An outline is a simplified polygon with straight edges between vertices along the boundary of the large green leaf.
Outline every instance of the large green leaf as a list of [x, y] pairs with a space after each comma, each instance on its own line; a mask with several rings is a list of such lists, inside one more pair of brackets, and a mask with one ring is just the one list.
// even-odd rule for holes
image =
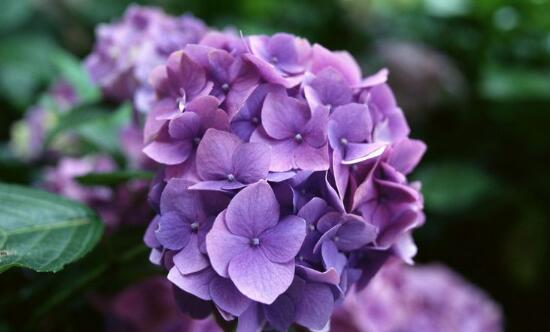
[[98, 241], [103, 231], [103, 224], [90, 209], [83, 205], [52, 194], [33, 189], [7, 184], [0, 184], [0, 272], [15, 266], [26, 267], [39, 272], [55, 272], [60, 270], [67, 264], [80, 258], [90, 251]]

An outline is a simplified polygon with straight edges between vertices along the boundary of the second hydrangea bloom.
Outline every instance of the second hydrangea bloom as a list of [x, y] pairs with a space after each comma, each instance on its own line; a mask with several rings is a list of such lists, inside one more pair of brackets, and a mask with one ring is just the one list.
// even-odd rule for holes
[[165, 167], [153, 188], [150, 202], [159, 210], [144, 239], [152, 249], [151, 260], [170, 269], [168, 277], [185, 296], [203, 307], [217, 310], [225, 320], [237, 319], [238, 331], [254, 331], [266, 326], [283, 331], [295, 323], [311, 329], [321, 329], [327, 325], [335, 303], [345, 297], [351, 286], [364, 287], [388, 258], [394, 256], [410, 263], [416, 250], [410, 233], [424, 221], [419, 183], [409, 183], [406, 177], [420, 160], [426, 148], [422, 142], [408, 138], [409, 128], [386, 82], [387, 72], [383, 70], [363, 79], [358, 65], [348, 53], [331, 51], [288, 34], [239, 38], [231, 34], [211, 33], [195, 44], [191, 44], [172, 54], [167, 63], [153, 70], [151, 79], [157, 98], [146, 121], [144, 153]]

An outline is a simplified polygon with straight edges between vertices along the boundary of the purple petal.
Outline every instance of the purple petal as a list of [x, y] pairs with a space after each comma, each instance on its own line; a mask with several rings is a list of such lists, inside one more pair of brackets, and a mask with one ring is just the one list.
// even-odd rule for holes
[[168, 276], [168, 280], [169, 280], [182, 290], [194, 295], [203, 300], [209, 300], [211, 299], [209, 287], [210, 282], [216, 275], [214, 271], [210, 268], [207, 268], [201, 271], [194, 273], [185, 275], [181, 274], [177, 267], [174, 267], [170, 269]]
[[264, 232], [260, 237], [260, 246], [267, 258], [272, 262], [281, 263], [287, 262], [293, 259], [297, 254], [302, 244], [306, 234], [306, 227], [305, 220], [296, 216], [288, 216], [281, 221], [274, 227]]
[[169, 212], [160, 216], [158, 226], [155, 232], [156, 237], [165, 248], [173, 250], [178, 250], [184, 247], [188, 244], [191, 237], [191, 229], [188, 223], [182, 219], [182, 216], [174, 212]]
[[197, 272], [202, 270], [209, 266], [210, 264], [207, 258], [199, 251], [198, 236], [191, 236], [189, 241], [187, 245], [173, 257], [174, 264], [181, 274], [185, 274], [184, 275]]
[[229, 265], [229, 276], [241, 293], [253, 300], [262, 303], [269, 304], [273, 303], [278, 296], [286, 291], [292, 282], [294, 274], [294, 260], [283, 264], [271, 262], [259, 248], [249, 248], [247, 251], [232, 259]]
[[233, 162], [233, 155], [240, 143], [240, 139], [236, 136], [230, 133], [217, 130], [212, 128], [207, 130], [200, 143], [197, 149], [197, 170], [200, 177], [204, 180], [220, 180], [227, 179], [229, 175], [233, 172], [232, 166]]
[[355, 85], [359, 83], [361, 79], [361, 71], [359, 66], [350, 54], [346, 52], [332, 52], [322, 46], [315, 44], [313, 47], [313, 58], [310, 71], [317, 74], [326, 68], [332, 68], [340, 73], [345, 80], [351, 85]]
[[342, 164], [346, 165], [350, 165], [359, 163], [382, 155], [388, 146], [388, 144], [382, 142], [380, 143], [347, 143], [345, 150], [345, 157], [343, 161], [342, 159]]
[[260, 143], [246, 143], [241, 145], [236, 149], [232, 159], [232, 163], [234, 166], [234, 174], [239, 181], [243, 183], [254, 183], [261, 179], [265, 179], [267, 176], [269, 171], [271, 160], [271, 148], [267, 145]]
[[199, 132], [200, 124], [200, 117], [196, 113], [192, 112], [184, 112], [179, 116], [175, 118], [169, 122], [169, 131], [170, 135], [173, 139], [184, 140], [189, 140], [197, 136]]
[[245, 188], [236, 195], [229, 204], [226, 214], [226, 223], [227, 227], [232, 233], [249, 238], [257, 237], [264, 231], [276, 225], [279, 220], [279, 205], [272, 189], [266, 181], [260, 181]]
[[239, 317], [236, 332], [261, 332], [264, 324], [263, 312], [260, 309], [260, 304], [254, 303]]
[[271, 156], [270, 171], [275, 172], [286, 172], [292, 170], [294, 168], [294, 150], [298, 144], [293, 140], [275, 140], [268, 137], [263, 128], [257, 128], [250, 138], [251, 142], [255, 142], [267, 144], [271, 146]]
[[319, 148], [325, 145], [327, 141], [327, 127], [329, 112], [329, 108], [327, 107], [319, 106], [313, 111], [310, 119], [302, 130], [302, 135], [306, 143], [315, 148]]
[[394, 167], [398, 171], [404, 174], [407, 174], [411, 172], [419, 162], [426, 150], [426, 145], [422, 141], [410, 139], [406, 139], [399, 142], [393, 146], [390, 155], [388, 159], [388, 163]]
[[228, 267], [232, 259], [236, 256], [244, 252], [250, 248], [249, 239], [232, 234], [227, 228], [225, 223], [226, 211], [220, 213], [214, 222], [213, 226], [209, 233], [206, 236], [206, 248], [213, 268], [221, 277], [228, 277]]
[[298, 216], [306, 220], [307, 225], [311, 225], [315, 226], [318, 220], [321, 216], [325, 214], [327, 208], [327, 204], [322, 198], [314, 197], [299, 210]]
[[312, 282], [316, 282], [325, 283], [333, 285], [338, 285], [340, 282], [340, 276], [335, 268], [330, 268], [323, 272], [318, 271], [314, 269], [301, 265], [296, 265], [296, 272], [301, 276], [307, 280]]
[[159, 163], [167, 165], [174, 165], [179, 164], [187, 160], [192, 150], [192, 144], [187, 141], [176, 141], [169, 137], [166, 129], [163, 129], [155, 140], [151, 142], [144, 147], [143, 152], [150, 158]]
[[[338, 238], [334, 240], [338, 248], [343, 251], [349, 251], [356, 250], [375, 240], [378, 232], [376, 227], [367, 223], [358, 216], [348, 215], [343, 217], [347, 219], [338, 232]], [[351, 220], [350, 218], [355, 218]]]
[[295, 320], [296, 316], [296, 308], [294, 303], [292, 299], [286, 294], [282, 294], [277, 298], [273, 304], [264, 307], [265, 316], [267, 320], [271, 327], [279, 331], [287, 331], [292, 324]]
[[333, 241], [325, 241], [322, 245], [321, 250], [323, 261], [324, 266], [327, 270], [333, 268], [336, 270], [339, 275], [341, 275], [345, 266], [347, 262], [346, 256], [339, 252], [336, 245]]
[[162, 214], [172, 212], [176, 212], [180, 215], [185, 217], [188, 222], [200, 221], [204, 219], [204, 215], [203, 206], [198, 193], [188, 190], [188, 187], [191, 183], [185, 180], [176, 178], [169, 180], [164, 190], [161, 195], [160, 210]]
[[328, 124], [328, 136], [332, 149], [338, 149], [346, 147], [342, 142], [344, 139], [348, 142], [355, 142], [357, 143], [364, 142], [371, 136], [372, 126], [372, 122], [369, 111], [367, 106], [363, 104], [352, 103], [342, 106], [336, 107], [330, 116], [330, 120]]
[[315, 171], [321, 171], [328, 170], [330, 165], [329, 163], [328, 144], [327, 144], [320, 148], [316, 148], [312, 147], [307, 144], [298, 144], [294, 150], [294, 161], [296, 168], [304, 170]]
[[156, 215], [154, 218], [147, 227], [143, 239], [145, 244], [150, 248], [157, 248], [161, 247], [161, 244], [156, 237], [155, 232], [158, 226], [160, 216]]
[[332, 292], [328, 286], [317, 283], [306, 283], [303, 289], [302, 297], [296, 309], [296, 322], [301, 325], [310, 329], [320, 330], [327, 325], [333, 310], [334, 304], [334, 299]]
[[296, 172], [291, 171], [287, 171], [287, 172], [269, 172], [266, 178], [269, 182], [282, 182], [286, 180], [290, 179], [296, 175]]
[[210, 294], [214, 302], [223, 310], [235, 316], [239, 316], [245, 312], [251, 304], [252, 301], [240, 293], [231, 280], [226, 278], [216, 277], [210, 282]]
[[294, 137], [297, 134], [303, 130], [311, 116], [310, 110], [306, 103], [297, 99], [281, 95], [271, 93], [266, 96], [262, 110], [262, 125], [268, 135], [273, 138], [281, 140]]

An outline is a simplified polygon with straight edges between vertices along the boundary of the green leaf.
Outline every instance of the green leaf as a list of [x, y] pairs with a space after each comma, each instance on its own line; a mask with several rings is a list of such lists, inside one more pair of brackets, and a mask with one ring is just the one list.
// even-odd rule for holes
[[103, 224], [90, 209], [83, 205], [52, 194], [37, 190], [14, 185], [0, 184], [0, 272], [15, 266], [29, 268], [39, 272], [55, 272], [61, 270], [65, 265], [82, 257], [91, 250], [100, 238], [103, 231]]
[[47, 34], [33, 33], [31, 34], [16, 34], [12, 36], [4, 38], [0, 44], [0, 96], [4, 97], [13, 104], [21, 108], [26, 107], [34, 101], [33, 95], [40, 86], [53, 78], [55, 74], [54, 68], [51, 64], [51, 59], [55, 58], [59, 52], [59, 48], [52, 39]]
[[550, 99], [550, 71], [546, 70], [533, 70], [517, 68], [512, 68], [490, 65], [483, 73], [481, 80], [480, 91], [483, 96], [490, 99], [499, 100], [510, 100], [517, 101], [518, 99], [525, 100], [535, 99], [546, 100]]
[[426, 208], [429, 211], [448, 214], [471, 207], [486, 195], [493, 191], [495, 184], [495, 180], [484, 171], [470, 164], [461, 162], [444, 162], [425, 166], [416, 172], [416, 178], [422, 182], [422, 191], [424, 195]]
[[16, 28], [26, 21], [31, 15], [31, 9], [29, 4], [29, 0], [2, 0], [2, 9], [0, 12], [0, 31], [7, 31]]
[[122, 127], [130, 123], [131, 119], [132, 108], [130, 104], [124, 104], [116, 110], [105, 114], [92, 120], [77, 125], [76, 132], [84, 139], [102, 151], [107, 151], [112, 154], [117, 154], [120, 150], [119, 137]]
[[145, 171], [135, 170], [122, 170], [120, 171], [111, 172], [93, 173], [89, 173], [85, 175], [81, 176], [75, 178], [80, 184], [92, 186], [96, 186], [100, 185], [105, 186], [112, 186], [120, 184], [136, 179], [144, 179], [149, 180], [153, 178], [153, 173]]
[[60, 72], [62, 77], [75, 89], [78, 96], [80, 104], [87, 104], [99, 101], [101, 94], [99, 88], [94, 84], [79, 60], [67, 52], [59, 52], [59, 54], [52, 60]]

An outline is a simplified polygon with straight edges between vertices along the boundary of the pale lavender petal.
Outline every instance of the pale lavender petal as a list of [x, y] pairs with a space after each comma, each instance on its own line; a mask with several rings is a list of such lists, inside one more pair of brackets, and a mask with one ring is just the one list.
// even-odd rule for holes
[[275, 329], [279, 331], [287, 331], [296, 319], [296, 307], [294, 302], [291, 297], [285, 294], [281, 294], [271, 305], [264, 307], [265, 316], [270, 326]]
[[334, 298], [332, 292], [328, 286], [317, 283], [306, 283], [303, 288], [301, 300], [296, 307], [296, 322], [301, 325], [310, 329], [320, 330], [327, 325], [333, 310], [334, 302]]
[[271, 149], [268, 145], [260, 143], [246, 143], [240, 145], [235, 151], [232, 159], [232, 163], [234, 166], [234, 174], [237, 180], [243, 183], [253, 183], [261, 179], [265, 179], [267, 176], [270, 168], [271, 158]]
[[228, 277], [228, 267], [232, 259], [236, 256], [241, 254], [250, 248], [249, 239], [232, 234], [227, 228], [225, 224], [225, 210], [217, 217], [210, 232], [206, 236], [206, 247], [209, 258], [213, 268], [221, 277]]
[[246, 252], [239, 255], [231, 260], [228, 271], [231, 279], [235, 284], [239, 291], [249, 298], [260, 303], [269, 304], [273, 303], [278, 296], [286, 291], [291, 284], [294, 274], [294, 261], [286, 263], [274, 263], [269, 260], [259, 248], [249, 248]]
[[394, 167], [398, 171], [404, 174], [410, 173], [417, 165], [424, 154], [426, 150], [426, 145], [422, 141], [411, 139], [406, 139], [399, 142], [393, 146], [390, 155], [388, 159], [388, 163]]
[[307, 144], [298, 144], [294, 150], [294, 160], [296, 168], [304, 170], [315, 171], [321, 171], [328, 170], [330, 165], [329, 160], [328, 144], [327, 144], [320, 148], [316, 148], [312, 147]]
[[230, 279], [219, 277], [215, 277], [211, 282], [209, 287], [212, 300], [223, 310], [235, 316], [239, 316], [245, 312], [251, 304], [253, 302], [238, 291], [238, 290]]
[[170, 135], [173, 139], [182, 140], [189, 140], [197, 136], [199, 132], [200, 124], [200, 117], [196, 113], [192, 112], [184, 112], [179, 116], [173, 119], [169, 123], [169, 131]]
[[251, 142], [255, 142], [267, 144], [271, 146], [271, 156], [270, 171], [275, 172], [286, 172], [295, 168], [294, 161], [294, 151], [298, 144], [293, 140], [275, 140], [268, 137], [263, 128], [257, 128], [250, 138]]
[[236, 136], [230, 133], [217, 130], [212, 128], [207, 130], [200, 143], [197, 149], [197, 170], [200, 177], [204, 180], [218, 180], [227, 179], [229, 175], [233, 172], [232, 166], [233, 162], [233, 155], [240, 143], [240, 139]]
[[259, 304], [253, 303], [238, 319], [238, 323], [236, 328], [236, 332], [261, 332], [264, 324], [265, 324], [263, 315], [263, 311], [259, 309], [261, 309]]
[[304, 219], [296, 216], [288, 216], [282, 220], [274, 227], [269, 229], [260, 235], [260, 246], [266, 256], [270, 261], [278, 263], [284, 263], [293, 259], [297, 254], [302, 244], [306, 234], [306, 224]]
[[257, 237], [264, 231], [276, 225], [279, 219], [279, 205], [272, 189], [266, 181], [260, 181], [245, 188], [236, 195], [229, 204], [225, 217], [227, 228], [234, 234], [250, 238]]
[[168, 280], [169, 280], [182, 290], [189, 293], [194, 295], [203, 300], [209, 300], [211, 299], [209, 287], [210, 282], [216, 275], [214, 271], [211, 268], [207, 268], [201, 271], [194, 273], [185, 275], [181, 274], [177, 267], [172, 267], [169, 272], [168, 276]]
[[210, 264], [206, 256], [201, 253], [199, 249], [198, 237], [195, 235], [190, 237], [190, 239], [187, 245], [174, 256], [173, 259], [174, 264], [181, 274], [185, 274], [184, 275], [197, 272], [202, 270], [209, 266]]
[[301, 132], [310, 118], [311, 113], [306, 103], [297, 99], [281, 95], [271, 93], [266, 96], [263, 106], [261, 118], [263, 127], [268, 135], [273, 138], [281, 140], [293, 137]]
[[348, 143], [345, 148], [345, 157], [343, 161], [342, 159], [342, 164], [346, 165], [350, 165], [359, 163], [370, 159], [378, 157], [383, 154], [388, 146], [388, 143], [379, 142], [381, 143]]
[[169, 212], [160, 216], [157, 229], [155, 230], [155, 234], [160, 243], [167, 249], [178, 250], [184, 247], [189, 243], [191, 236], [191, 229], [188, 223], [179, 215], [173, 212]]
[[321, 251], [323, 259], [323, 263], [326, 269], [334, 268], [340, 276], [341, 275], [347, 262], [346, 256], [338, 251], [336, 244], [332, 241], [326, 241], [322, 244]]

